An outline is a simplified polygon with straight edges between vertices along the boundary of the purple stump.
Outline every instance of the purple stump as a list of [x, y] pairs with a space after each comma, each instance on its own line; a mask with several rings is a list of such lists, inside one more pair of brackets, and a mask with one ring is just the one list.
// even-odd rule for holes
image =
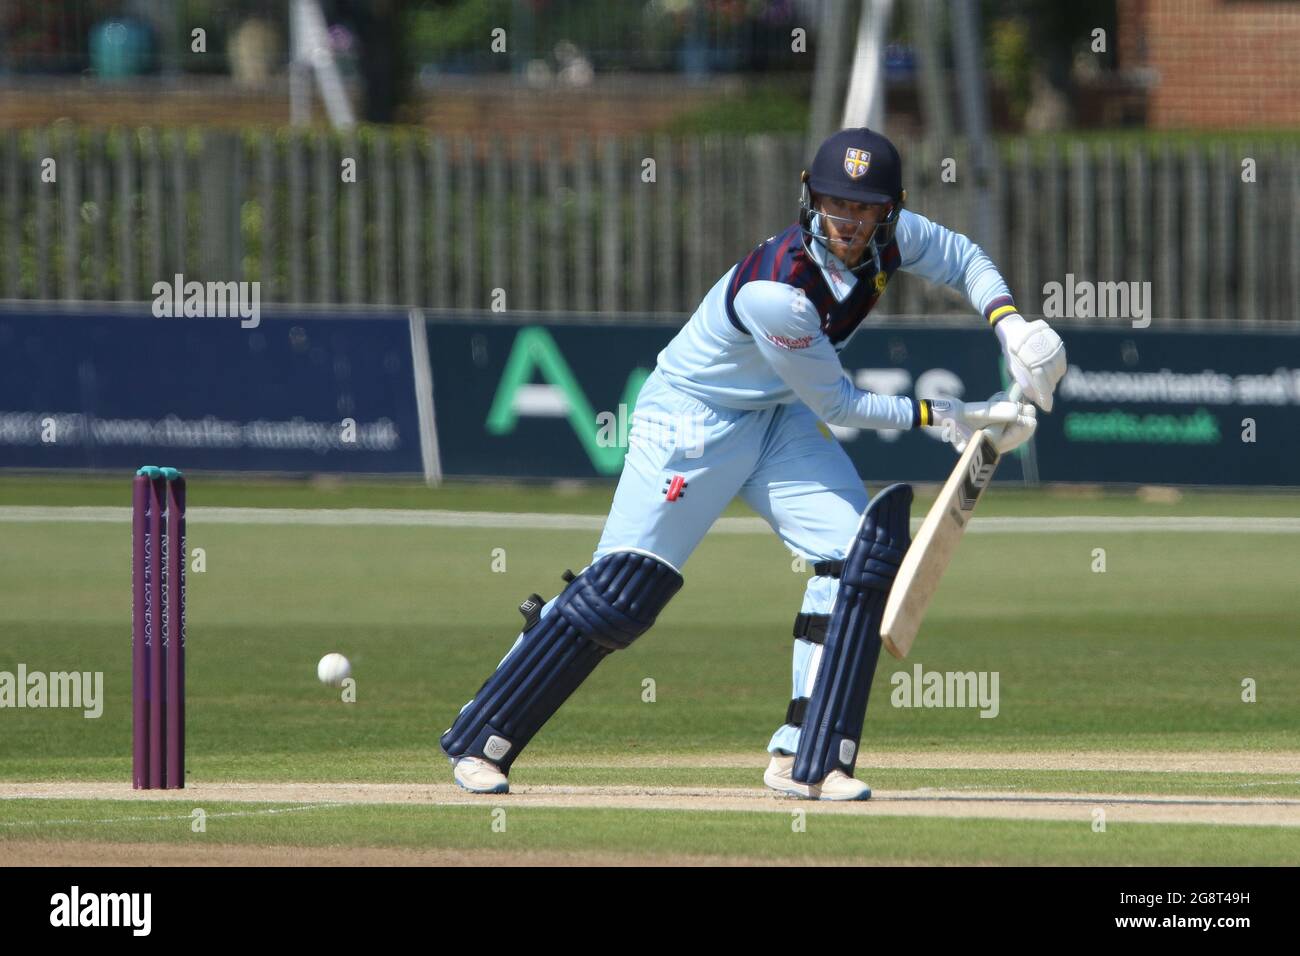
[[185, 647], [185, 574], [186, 554], [185, 479], [177, 477], [168, 484], [167, 500], [166, 615], [166, 759], [165, 786], [175, 789], [184, 787]]
[[132, 570], [133, 607], [132, 616], [133, 785], [135, 789], [147, 788], [149, 779], [148, 750], [148, 643], [146, 597], [147, 593], [147, 512], [149, 500], [149, 479], [140, 475], [133, 480]]
[[165, 668], [165, 634], [162, 580], [164, 564], [161, 554], [164, 550], [162, 513], [166, 495], [165, 480], [156, 478], [149, 481], [149, 508], [148, 521], [149, 535], [146, 539], [146, 564], [149, 569], [146, 586], [146, 628], [149, 642], [149, 788], [160, 789], [165, 786], [164, 775], [165, 728], [164, 720]]

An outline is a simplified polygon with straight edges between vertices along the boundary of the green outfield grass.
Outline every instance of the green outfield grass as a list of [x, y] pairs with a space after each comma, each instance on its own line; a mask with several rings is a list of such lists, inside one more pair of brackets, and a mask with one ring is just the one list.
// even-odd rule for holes
[[[1300, 673], [1294, 581], [1300, 550], [1298, 535], [1090, 532], [968, 535], [906, 664], [882, 655], [863, 737], [861, 765], [870, 768], [872, 752], [1300, 751]], [[561, 588], [560, 571], [587, 564], [595, 532], [465, 528], [206, 524], [191, 518], [189, 544], [205, 551], [207, 571], [189, 574], [188, 762], [192, 780], [447, 782], [436, 739], [509, 647], [520, 625], [516, 604], [534, 590], [548, 597]], [[513, 778], [519, 783], [758, 786], [767, 738], [782, 720], [789, 693], [790, 626], [806, 579], [773, 535], [717, 535], [707, 539], [685, 568], [686, 584], [648, 635], [604, 663], [520, 759]], [[128, 780], [130, 729], [130, 555], [127, 524], [0, 521], [0, 670], [104, 672], [105, 714], [91, 721], [70, 710], [0, 710], [0, 780]], [[1123, 862], [1123, 846], [1141, 847], [1142, 862], [1182, 861], [1296, 862], [1295, 844], [1251, 829], [1179, 827], [1179, 841], [1144, 825], [1104, 844], [1066, 824], [987, 821], [876, 819], [855, 837], [863, 821], [827, 820], [825, 850], [812, 841], [781, 851], [782, 825], [743, 814], [678, 814], [674, 828], [702, 836], [694, 852], [736, 841], [732, 853], [754, 856], [857, 854], [876, 860]], [[609, 488], [314, 484], [200, 479], [191, 485], [190, 505], [431, 508], [603, 512]], [[923, 787], [1295, 797], [1300, 783], [1289, 775], [878, 769], [863, 775], [877, 790]], [[1176, 504], [1149, 504], [1129, 494], [1079, 498], [995, 487], [984, 514], [1296, 515], [1295, 497], [1189, 494]], [[892, 707], [891, 676], [923, 669], [999, 673], [998, 716], [981, 719], [976, 710]], [[127, 505], [123, 480], [0, 478], [0, 505]], [[357, 815], [357, 840], [399, 845], [429, 825], [454, 846], [472, 811], [367, 808], [326, 812]], [[315, 662], [330, 650], [352, 659], [359, 699], [350, 705], [315, 680]], [[528, 809], [546, 846], [582, 831], [589, 811]], [[617, 843], [663, 829], [621, 810], [588, 831]], [[283, 826], [276, 842], [314, 841], [310, 825], [286, 827], [273, 817], [238, 824], [254, 840], [254, 828]], [[640, 755], [661, 756], [661, 767], [580, 767]], [[754, 754], [754, 768], [707, 766], [709, 754]], [[1034, 835], [1022, 850], [993, 852], [1017, 826]], [[2, 801], [0, 822], [36, 812], [25, 802]], [[1257, 681], [1257, 703], [1240, 699], [1245, 678]], [[1090, 570], [1098, 547], [1106, 550], [1106, 573]], [[491, 570], [497, 548], [505, 550], [506, 573]], [[655, 702], [642, 701], [646, 679], [654, 680]], [[1185, 843], [1199, 829], [1221, 835]]]
[[[972, 535], [965, 540], [908, 663], [881, 659], [863, 749], [1292, 749], [1298, 744], [1300, 660], [1294, 653], [1296, 614], [1291, 587], [1300, 539], [1291, 535], [1073, 533], [1056, 535]], [[229, 777], [229, 765], [258, 755], [317, 764], [313, 777], [351, 769], [349, 754], [428, 746], [432, 762], [438, 736], [510, 645], [521, 621], [513, 607], [530, 592], [555, 593], [561, 570], [587, 563], [593, 533], [442, 528], [205, 525], [194, 519], [189, 542], [205, 551], [208, 570], [189, 579], [189, 694], [191, 765], [196, 774]], [[645, 639], [605, 663], [538, 739], [533, 753], [761, 751], [782, 717], [789, 691], [789, 627], [805, 580], [778, 541], [756, 534], [709, 538], [686, 567], [686, 585]], [[72, 669], [105, 673], [107, 711], [96, 721], [70, 711], [8, 710], [0, 776], [23, 777], [30, 759], [57, 757], [75, 777], [79, 760], [126, 759], [129, 733], [129, 553], [125, 528], [107, 524], [6, 524], [0, 556], [3, 659], [45, 672]], [[998, 672], [998, 716], [982, 719], [974, 709], [892, 708], [890, 675], [926, 670]], [[345, 705], [314, 680], [315, 661], [335, 649], [353, 659], [359, 702]], [[1242, 679], [1258, 681], [1258, 703], [1241, 702]], [[1107, 573], [1089, 570], [1095, 548], [1107, 549]], [[506, 574], [490, 570], [494, 548], [505, 549]], [[655, 703], [641, 701], [644, 680], [655, 680]]]

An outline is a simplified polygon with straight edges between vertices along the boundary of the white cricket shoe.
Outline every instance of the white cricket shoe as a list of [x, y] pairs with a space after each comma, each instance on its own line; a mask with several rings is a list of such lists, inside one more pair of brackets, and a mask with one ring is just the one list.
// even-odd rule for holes
[[504, 794], [509, 792], [508, 779], [495, 764], [485, 759], [473, 756], [467, 756], [455, 760], [453, 764], [453, 774], [455, 782], [461, 787], [469, 792], [483, 794]]
[[833, 770], [818, 784], [810, 785], [797, 782], [792, 779], [792, 772], [795, 761], [795, 754], [773, 754], [772, 759], [764, 775], [764, 782], [769, 788], [790, 796], [806, 799], [846, 801], [858, 801], [870, 799], [871, 795], [870, 787], [837, 769]]

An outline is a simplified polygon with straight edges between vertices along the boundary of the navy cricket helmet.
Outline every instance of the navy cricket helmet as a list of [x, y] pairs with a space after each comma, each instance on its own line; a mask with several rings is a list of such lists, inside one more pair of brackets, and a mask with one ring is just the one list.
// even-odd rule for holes
[[878, 262], [879, 250], [893, 240], [899, 216], [906, 198], [906, 191], [902, 186], [901, 158], [894, 144], [883, 135], [864, 127], [841, 130], [827, 138], [818, 149], [811, 166], [802, 176], [800, 204], [800, 223], [806, 247], [810, 241], [815, 241], [834, 254], [824, 228], [825, 220], [833, 220], [845, 231], [851, 232], [852, 238], [842, 244], [853, 245], [868, 226], [864, 221], [829, 215], [814, 208], [815, 196], [827, 196], [854, 202], [887, 206], [884, 215], [873, 226], [862, 261], [851, 270], [855, 273], [873, 261]]

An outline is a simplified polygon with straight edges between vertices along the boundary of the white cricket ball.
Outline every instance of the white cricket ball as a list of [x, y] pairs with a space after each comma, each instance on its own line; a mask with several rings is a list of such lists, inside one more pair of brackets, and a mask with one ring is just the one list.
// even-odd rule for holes
[[317, 671], [318, 678], [323, 684], [333, 687], [340, 687], [351, 674], [351, 665], [346, 657], [338, 653], [330, 653], [321, 658], [318, 664]]

